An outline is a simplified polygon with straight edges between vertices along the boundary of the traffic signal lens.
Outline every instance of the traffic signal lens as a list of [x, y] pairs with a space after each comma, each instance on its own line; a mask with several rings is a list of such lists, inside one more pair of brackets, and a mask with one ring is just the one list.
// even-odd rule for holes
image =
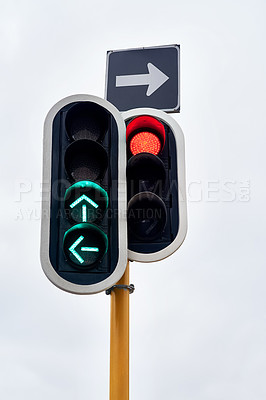
[[108, 205], [108, 195], [106, 191], [100, 186], [94, 182], [88, 181], [82, 181], [76, 183], [68, 188], [65, 194], [65, 210], [68, 218], [76, 222], [93, 222], [97, 220], [101, 220], [104, 215]]
[[165, 129], [163, 124], [157, 119], [153, 117], [144, 115], [135, 118], [127, 124], [126, 137], [130, 152], [134, 155], [144, 152], [150, 153], [156, 155], [158, 155], [163, 148], [165, 143]]
[[104, 177], [106, 170], [108, 166], [108, 156], [106, 151], [102, 145], [92, 140], [82, 139], [71, 143], [67, 148], [65, 154], [65, 167], [66, 171], [71, 178], [75, 182], [85, 180], [93, 181], [101, 179]]
[[133, 155], [134, 155], [145, 152], [150, 153], [155, 155], [159, 154], [159, 153], [161, 149], [161, 143], [158, 137], [154, 134], [150, 132], [147, 132], [143, 131], [145, 132], [140, 132], [138, 133], [134, 136], [133, 137], [130, 142], [130, 150]]
[[91, 224], [86, 223], [82, 223], [72, 227], [65, 233], [63, 241], [63, 247], [65, 255], [75, 266], [79, 268], [84, 269], [92, 267], [96, 262], [100, 262], [103, 257], [107, 251], [108, 247], [108, 240], [106, 234], [100, 229], [96, 226]]
[[128, 192], [130, 193], [130, 196], [142, 191], [148, 191], [155, 192], [160, 195], [162, 195], [166, 177], [165, 167], [161, 159], [155, 155], [150, 153], [140, 153], [135, 156], [132, 156], [128, 162], [127, 171]]
[[149, 192], [141, 192], [132, 197], [128, 204], [128, 222], [129, 234], [134, 237], [140, 240], [144, 240], [148, 242], [158, 238], [162, 236], [162, 233], [165, 227], [167, 215], [166, 207], [164, 203], [160, 197], [153, 193]]
[[69, 108], [71, 109], [67, 113], [65, 123], [67, 132], [70, 139], [78, 140], [81, 139], [88, 139], [97, 141], [102, 139], [105, 135], [107, 131], [108, 125], [108, 116], [104, 109], [97, 104], [92, 103], [88, 102], [81, 102]]

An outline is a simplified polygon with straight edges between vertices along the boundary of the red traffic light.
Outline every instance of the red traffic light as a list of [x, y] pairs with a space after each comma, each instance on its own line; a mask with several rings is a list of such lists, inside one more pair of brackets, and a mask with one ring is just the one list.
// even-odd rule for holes
[[129, 145], [130, 152], [134, 155], [145, 152], [153, 154], [158, 155], [163, 148], [165, 143], [165, 129], [163, 124], [157, 119], [153, 117], [149, 116], [141, 116], [134, 119], [128, 124], [126, 134], [127, 142]]
[[144, 131], [145, 132], [140, 132], [133, 136], [133, 137], [130, 142], [130, 150], [133, 155], [134, 155], [145, 152], [150, 153], [156, 155], [160, 152], [161, 148], [161, 143], [158, 137], [154, 134], [153, 133]]

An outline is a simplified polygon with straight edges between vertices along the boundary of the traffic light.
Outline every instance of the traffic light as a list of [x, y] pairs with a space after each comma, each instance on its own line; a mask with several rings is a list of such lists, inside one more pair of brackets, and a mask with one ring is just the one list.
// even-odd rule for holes
[[43, 183], [48, 187], [48, 193], [43, 194], [42, 209], [41, 260], [43, 269], [48, 278], [58, 287], [71, 293], [90, 294], [100, 292], [114, 285], [122, 276], [125, 270], [127, 261], [126, 188], [126, 153], [125, 126], [122, 116], [112, 104], [105, 100], [89, 95], [75, 95], [63, 99], [50, 110], [46, 118], [44, 128], [43, 167]]
[[127, 155], [127, 183], [128, 205], [128, 237], [129, 259], [144, 262], [150, 262], [160, 260], [172, 254], [183, 243], [187, 230], [187, 217], [185, 175], [184, 138], [183, 132], [175, 120], [164, 112], [159, 110], [146, 108], [140, 108], [127, 111], [123, 115], [126, 125]]

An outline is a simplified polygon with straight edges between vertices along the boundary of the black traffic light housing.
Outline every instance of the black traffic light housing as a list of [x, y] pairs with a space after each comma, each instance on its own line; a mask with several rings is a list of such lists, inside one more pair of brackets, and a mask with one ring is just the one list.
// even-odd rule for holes
[[128, 239], [129, 259], [144, 262], [150, 262], [162, 259], [173, 253], [183, 243], [187, 230], [187, 217], [185, 173], [184, 136], [180, 127], [174, 119], [164, 112], [159, 110], [146, 108], [140, 108], [127, 111], [123, 115], [126, 125], [127, 151], [127, 182], [128, 204]]
[[63, 99], [50, 110], [46, 118], [44, 128], [43, 173], [43, 182], [48, 188], [48, 193], [43, 197], [42, 208], [41, 257], [42, 268], [48, 278], [58, 287], [69, 292], [81, 294], [90, 294], [100, 292], [114, 285], [121, 277], [125, 271], [127, 260], [126, 193], [126, 157], [125, 126], [122, 116], [114, 106], [104, 99], [88, 95], [75, 95]]

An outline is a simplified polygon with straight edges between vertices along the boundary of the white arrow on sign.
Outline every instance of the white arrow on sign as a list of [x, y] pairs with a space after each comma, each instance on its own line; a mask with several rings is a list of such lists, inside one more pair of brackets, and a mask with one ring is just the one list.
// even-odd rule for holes
[[148, 63], [147, 66], [149, 72], [148, 74], [126, 75], [116, 76], [116, 87], [137, 86], [148, 85], [146, 96], [150, 96], [166, 82], [170, 78], [165, 74], [151, 63]]

